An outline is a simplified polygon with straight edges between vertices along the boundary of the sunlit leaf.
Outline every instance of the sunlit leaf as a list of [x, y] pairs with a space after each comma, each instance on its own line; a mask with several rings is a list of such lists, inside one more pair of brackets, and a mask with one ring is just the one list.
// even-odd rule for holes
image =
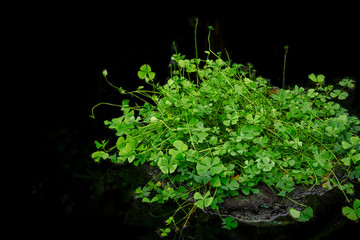
[[290, 216], [292, 216], [294, 218], [298, 219], [300, 217], [301, 211], [299, 211], [293, 208], [290, 208], [289, 211]]
[[179, 150], [180, 152], [184, 152], [188, 150], [188, 146], [182, 141], [180, 140], [176, 140], [173, 144], [173, 146]]
[[352, 145], [349, 143], [345, 141], [342, 141], [342, 146], [345, 150], [350, 148]]
[[177, 167], [177, 162], [178, 162], [175, 158], [171, 158], [163, 157], [158, 161], [158, 166], [162, 172], [166, 174], [170, 174], [174, 172], [175, 171]]

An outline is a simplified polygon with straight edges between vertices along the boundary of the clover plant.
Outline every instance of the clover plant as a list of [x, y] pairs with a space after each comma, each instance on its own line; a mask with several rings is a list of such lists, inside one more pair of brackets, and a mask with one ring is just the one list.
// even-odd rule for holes
[[[141, 66], [137, 76], [149, 86], [139, 86], [135, 91], [128, 91], [118, 87], [120, 93], [142, 100], [142, 105], [131, 104], [129, 100], [123, 100], [120, 106], [123, 115], [104, 122], [106, 127], [114, 131], [115, 141], [104, 140], [96, 143], [97, 150], [91, 155], [95, 161], [108, 160], [116, 164], [148, 165], [158, 173], [144, 186], [140, 186], [134, 191], [143, 202], [161, 204], [170, 200], [176, 203], [178, 207], [166, 221], [166, 228], [160, 228], [161, 235], [165, 236], [171, 231], [187, 225], [191, 215], [198, 209], [211, 208], [217, 212], [224, 198], [240, 195], [258, 194], [257, 186], [260, 182], [266, 184], [277, 195], [285, 197], [298, 185], [302, 185], [309, 189], [319, 185], [328, 189], [339, 188], [350, 205], [343, 209], [343, 214], [355, 221], [359, 216], [359, 205], [357, 200], [352, 204], [349, 197], [354, 191], [353, 183], [358, 183], [360, 179], [360, 157], [359, 118], [350, 115], [338, 102], [348, 97], [348, 90], [354, 88], [355, 81], [348, 78], [341, 80], [338, 85], [325, 85], [325, 75], [310, 74], [309, 79], [313, 82], [313, 86], [307, 89], [296, 85], [290, 89], [272, 87], [268, 80], [260, 76], [255, 76], [251, 67], [220, 58], [220, 54], [208, 49], [206, 59], [195, 58], [189, 59], [177, 52], [171, 57], [170, 76], [166, 83], [162, 85], [156, 82], [155, 74], [147, 63]], [[307, 221], [314, 215], [311, 206], [299, 206], [302, 211], [291, 208], [289, 215], [300, 221]], [[234, 219], [227, 217], [221, 220], [226, 228], [231, 229], [237, 226]], [[106, 70], [102, 73], [106, 79], [108, 74]]]

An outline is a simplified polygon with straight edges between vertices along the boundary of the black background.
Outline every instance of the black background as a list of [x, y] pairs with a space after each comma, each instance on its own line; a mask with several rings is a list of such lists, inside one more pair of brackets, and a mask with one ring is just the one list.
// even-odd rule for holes
[[176, 9], [151, 11], [142, 8], [136, 12], [136, 7], [119, 7], [96, 5], [89, 8], [67, 8], [63, 6], [61, 11], [55, 7], [39, 20], [38, 32], [31, 34], [36, 38], [35, 45], [36, 61], [41, 71], [41, 81], [37, 81], [38, 87], [48, 87], [37, 100], [40, 102], [45, 99], [56, 102], [56, 111], [48, 112], [69, 120], [69, 111], [75, 114], [86, 115], [85, 105], [91, 106], [99, 98], [99, 89], [105, 85], [100, 72], [105, 68], [108, 69], [110, 79], [116, 84], [124, 86], [138, 85], [136, 73], [141, 64], [150, 63], [159, 78], [165, 79], [168, 72], [167, 68], [172, 52], [172, 42], [175, 41], [178, 47], [178, 51], [190, 57], [194, 57], [194, 17], [200, 17], [198, 42], [200, 55], [207, 47], [207, 25], [218, 27], [219, 35], [215, 39], [214, 45], [221, 45], [226, 48], [233, 60], [245, 64], [249, 62], [254, 64], [259, 74], [272, 80], [274, 85], [281, 84], [283, 65], [284, 46], [289, 45], [286, 70], [286, 79], [288, 83], [306, 83], [308, 73], [324, 74], [329, 79], [347, 76], [359, 78], [359, 50], [358, 21], [355, 10], [352, 6], [334, 7], [329, 9], [325, 6], [295, 6], [291, 9], [270, 8], [260, 9], [252, 7], [239, 8], [238, 12], [212, 11], [207, 13], [193, 11], [187, 14]]
[[[281, 86], [285, 45], [289, 46], [286, 69], [286, 83], [307, 85], [307, 75], [311, 73], [324, 74], [328, 80], [349, 76], [355, 79], [360, 79], [359, 15], [355, 6], [345, 5], [338, 6], [294, 4], [290, 7], [282, 5], [276, 6], [247, 6], [241, 3], [234, 5], [228, 3], [221, 7], [208, 5], [198, 11], [180, 4], [171, 6], [154, 6], [140, 3], [129, 6], [98, 4], [90, 5], [51, 5], [34, 18], [30, 34], [32, 61], [40, 73], [34, 83], [35, 93], [31, 98], [35, 133], [36, 148], [40, 153], [32, 171], [32, 218], [42, 223], [56, 219], [64, 219], [68, 226], [78, 221], [88, 223], [89, 219], [102, 218], [106, 215], [86, 200], [90, 191], [87, 180], [79, 180], [75, 175], [87, 176], [89, 167], [93, 172], [98, 168], [106, 172], [103, 168], [93, 164], [90, 155], [94, 150], [93, 141], [106, 135], [103, 125], [103, 120], [119, 116], [119, 109], [106, 106], [95, 109], [96, 120], [90, 118], [91, 108], [96, 104], [103, 101], [120, 103], [123, 98], [112, 88], [106, 84], [101, 73], [103, 69], [107, 69], [109, 80], [115, 85], [128, 89], [136, 88], [141, 82], [137, 77], [137, 71], [142, 64], [148, 63], [156, 73], [158, 81], [164, 81], [168, 75], [168, 64], [173, 53], [172, 42], [176, 42], [177, 50], [190, 58], [195, 57], [194, 46], [194, 19], [199, 16], [198, 41], [198, 49], [201, 57], [207, 48], [207, 26], [211, 24], [219, 35], [213, 37], [215, 51], [226, 49], [234, 61], [245, 64], [249, 62], [253, 64], [258, 74], [270, 79], [273, 84]], [[351, 106], [356, 114], [358, 102], [358, 98]]]

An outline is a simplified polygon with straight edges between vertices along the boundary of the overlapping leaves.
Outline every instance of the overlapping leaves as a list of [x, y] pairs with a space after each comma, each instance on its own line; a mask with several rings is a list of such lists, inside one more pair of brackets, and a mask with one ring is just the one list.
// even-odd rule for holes
[[[284, 197], [293, 191], [297, 184], [307, 185], [310, 189], [317, 184], [329, 188], [341, 186], [334, 171], [342, 171], [354, 179], [359, 178], [360, 142], [358, 135], [360, 122], [356, 117], [352, 117], [333, 100], [342, 100], [349, 96], [348, 90], [354, 87], [354, 81], [347, 78], [340, 81], [338, 86], [325, 85], [325, 75], [310, 74], [309, 78], [315, 86], [306, 90], [297, 86], [292, 89], [277, 89], [272, 87], [268, 81], [261, 77], [254, 77], [251, 71], [242, 65], [224, 61], [219, 58], [215, 60], [187, 59], [183, 55], [177, 54], [172, 57], [173, 63], [171, 76], [165, 84], [161, 86], [155, 82], [155, 74], [149, 65], [141, 65], [138, 76], [153, 87], [153, 91], [145, 90], [141, 87], [132, 92], [122, 92], [143, 100], [150, 99], [142, 105], [130, 106], [128, 99], [124, 101], [121, 107], [123, 115], [110, 121], [105, 121], [105, 125], [116, 132], [116, 144], [108, 149], [108, 142], [96, 143], [98, 150], [91, 155], [96, 162], [107, 159], [119, 164], [127, 162], [137, 165], [148, 164], [159, 169], [162, 181], [136, 190], [146, 203], [162, 203], [170, 199], [187, 201], [191, 199], [195, 206], [201, 209], [209, 207], [218, 210], [223, 198], [242, 194], [256, 194], [260, 191], [256, 187], [259, 182], [263, 182], [273, 189], [274, 193]], [[300, 221], [305, 221], [313, 217], [312, 209], [307, 208], [301, 212], [292, 208], [289, 214]], [[223, 222], [229, 230], [237, 225], [230, 217]], [[354, 213], [346, 207], [344, 214], [353, 218]]]

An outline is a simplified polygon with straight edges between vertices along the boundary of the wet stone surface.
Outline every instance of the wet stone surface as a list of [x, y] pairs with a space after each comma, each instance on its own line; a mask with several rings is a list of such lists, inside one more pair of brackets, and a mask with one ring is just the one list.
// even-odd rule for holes
[[[287, 198], [276, 195], [274, 193], [265, 183], [260, 183], [255, 187], [259, 189], [259, 194], [251, 194], [247, 196], [240, 192], [238, 196], [234, 197], [224, 198], [224, 202], [219, 205], [219, 211], [222, 217], [230, 216], [240, 222], [248, 224], [261, 224], [265, 226], [270, 224], [283, 225], [296, 222], [289, 215], [289, 208], [292, 207], [299, 210], [303, 210], [305, 208], [298, 204], [313, 206], [320, 205], [324, 202], [330, 203], [332, 198], [331, 196], [332, 192], [322, 187], [321, 185], [315, 186], [311, 189], [305, 187], [301, 185], [297, 185], [293, 191], [287, 194]], [[145, 170], [150, 176], [155, 177], [160, 171], [158, 168], [148, 167]], [[209, 207], [203, 210], [206, 213], [214, 215], [218, 215], [218, 212]], [[189, 201], [193, 201], [193, 199], [189, 199]]]
[[[327, 197], [322, 195], [329, 191], [320, 186], [316, 186], [312, 189], [310, 191], [302, 186], [296, 186], [295, 189], [287, 196], [292, 200], [275, 195], [271, 189], [266, 184], [260, 183], [257, 187], [260, 190], [258, 194], [251, 194], [247, 196], [241, 194], [237, 197], [225, 198], [223, 203], [220, 206], [220, 213], [223, 217], [230, 216], [240, 222], [247, 223], [264, 223], [275, 222], [278, 224], [286, 224], [292, 222], [291, 218], [288, 216], [289, 208], [292, 207], [301, 210], [301, 206], [295, 202], [305, 205], [313, 205], [315, 201], [321, 201], [321, 198]], [[212, 214], [218, 214], [210, 210], [205, 210]]]

